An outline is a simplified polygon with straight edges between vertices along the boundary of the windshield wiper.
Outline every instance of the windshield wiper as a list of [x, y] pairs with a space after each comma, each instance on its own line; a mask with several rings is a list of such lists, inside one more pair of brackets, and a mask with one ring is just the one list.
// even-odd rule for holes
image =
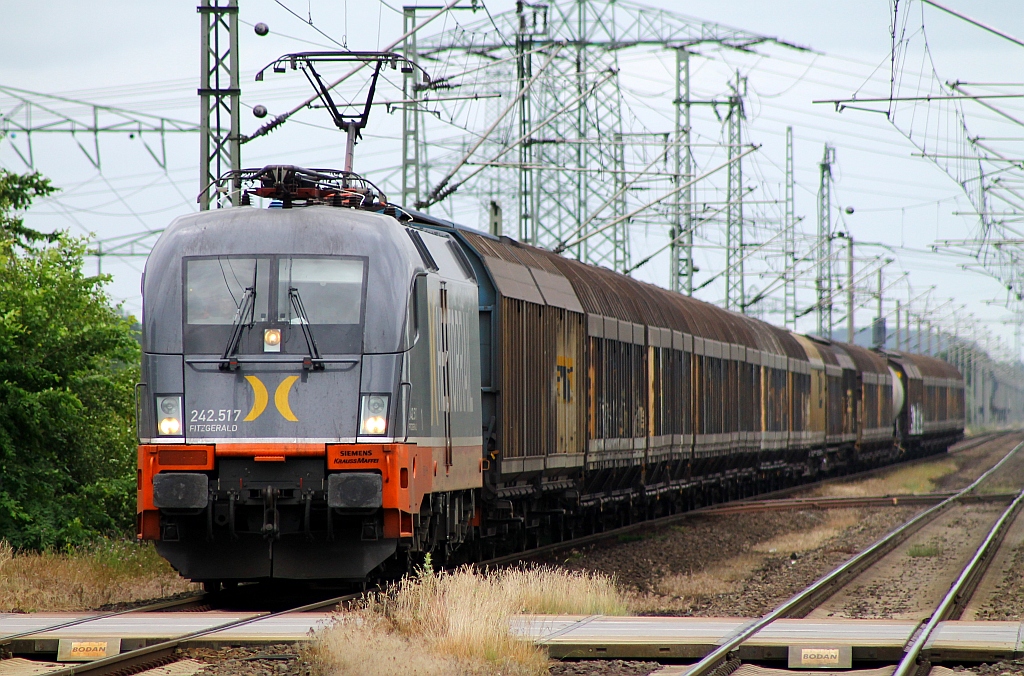
[[299, 319], [302, 330], [306, 343], [309, 355], [303, 359], [303, 368], [307, 370], [323, 370], [325, 366], [312, 333], [306, 312], [297, 288], [291, 286], [288, 293], [291, 305]]
[[[254, 324], [255, 306], [254, 300], [255, 296], [254, 286], [245, 288], [244, 293], [232, 326], [232, 332], [221, 358], [220, 369], [233, 371], [238, 368], [238, 360], [234, 356], [239, 346], [243, 329], [247, 327], [251, 329]], [[246, 314], [250, 315], [248, 323], [242, 322]]]

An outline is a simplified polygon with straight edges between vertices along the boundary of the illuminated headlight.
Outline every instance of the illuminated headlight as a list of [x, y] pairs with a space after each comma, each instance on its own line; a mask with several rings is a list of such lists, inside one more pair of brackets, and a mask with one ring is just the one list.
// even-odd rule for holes
[[178, 436], [180, 433], [181, 425], [179, 419], [168, 417], [161, 419], [158, 425], [158, 429], [161, 436]]
[[280, 352], [281, 346], [281, 330], [277, 328], [264, 329], [264, 352]]
[[360, 414], [360, 435], [382, 436], [386, 434], [390, 395], [386, 394], [364, 394], [361, 399]]
[[157, 420], [158, 418], [157, 431], [160, 436], [180, 436], [182, 431], [181, 416], [181, 396], [156, 396]]

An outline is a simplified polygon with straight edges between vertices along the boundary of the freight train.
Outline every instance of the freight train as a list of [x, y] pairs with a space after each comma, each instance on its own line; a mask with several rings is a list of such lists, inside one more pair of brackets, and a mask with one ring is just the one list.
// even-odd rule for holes
[[225, 184], [242, 191], [240, 206], [179, 217], [164, 231], [148, 259], [143, 280], [142, 375], [137, 391], [139, 428], [137, 532], [183, 575], [215, 589], [244, 580], [366, 580], [398, 574], [431, 553], [435, 563], [478, 560], [825, 476], [944, 450], [964, 434], [964, 382], [958, 371], [944, 361], [906, 352], [878, 351], [799, 334], [502, 236], [491, 235], [391, 204], [369, 180], [347, 172], [279, 166], [237, 172]]

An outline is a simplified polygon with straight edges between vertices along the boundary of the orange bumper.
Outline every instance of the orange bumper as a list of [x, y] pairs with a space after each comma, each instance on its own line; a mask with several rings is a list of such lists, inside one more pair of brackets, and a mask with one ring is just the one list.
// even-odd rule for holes
[[138, 446], [137, 495], [137, 539], [158, 540], [160, 536], [159, 513], [153, 502], [153, 477], [161, 471], [212, 471], [217, 457], [250, 457], [259, 462], [284, 462], [289, 457], [325, 457], [327, 471], [380, 471], [383, 481], [384, 535], [389, 538], [413, 536], [413, 514], [418, 513], [423, 499], [432, 490], [434, 471], [431, 449], [408, 444], [245, 444], [216, 445], [164, 444], [148, 444]]
[[327, 471], [365, 471], [380, 470], [383, 481], [384, 538], [409, 537], [413, 536], [413, 514], [418, 513], [424, 496], [432, 491], [434, 467], [431, 449], [408, 444], [329, 444], [327, 448]]
[[137, 539], [158, 540], [160, 535], [159, 514], [153, 502], [153, 477], [161, 471], [208, 471], [214, 468], [215, 447], [211, 445], [151, 444], [138, 446], [137, 487]]

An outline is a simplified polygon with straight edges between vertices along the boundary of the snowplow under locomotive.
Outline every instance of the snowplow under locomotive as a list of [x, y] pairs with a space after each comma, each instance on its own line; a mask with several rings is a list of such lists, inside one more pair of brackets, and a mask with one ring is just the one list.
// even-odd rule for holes
[[440, 561], [472, 560], [804, 480], [814, 476], [942, 450], [963, 435], [963, 384], [958, 371], [941, 361], [920, 355], [876, 352], [800, 335], [503, 237], [495, 237], [389, 204], [371, 184], [347, 172], [270, 167], [231, 178], [255, 185], [241, 201], [271, 197], [273, 209], [243, 206], [180, 217], [162, 235], [147, 262], [143, 285], [143, 366], [139, 388], [138, 529], [184, 576], [212, 584], [253, 579], [360, 580], [399, 571], [429, 551]]

